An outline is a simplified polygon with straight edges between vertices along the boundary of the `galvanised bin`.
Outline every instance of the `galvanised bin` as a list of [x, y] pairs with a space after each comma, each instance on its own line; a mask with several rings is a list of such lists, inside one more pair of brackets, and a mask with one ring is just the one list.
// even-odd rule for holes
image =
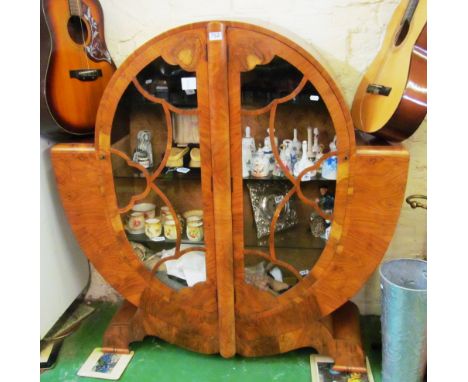
[[421, 382], [424, 375], [426, 364], [427, 322], [427, 261], [415, 259], [398, 259], [389, 261], [381, 265], [380, 272], [382, 298], [381, 302], [382, 312], [381, 318], [382, 328], [382, 382]]

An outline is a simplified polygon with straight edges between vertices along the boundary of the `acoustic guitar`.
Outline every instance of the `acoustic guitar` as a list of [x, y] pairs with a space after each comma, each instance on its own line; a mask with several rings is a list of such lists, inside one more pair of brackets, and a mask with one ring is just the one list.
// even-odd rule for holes
[[361, 130], [394, 142], [400, 142], [411, 136], [417, 129], [425, 118], [427, 111], [427, 19], [426, 0], [403, 0], [396, 9], [388, 27], [381, 49], [363, 77], [355, 95], [351, 111], [355, 127]]
[[92, 134], [94, 130], [97, 111], [102, 94], [108, 82], [115, 70], [115, 66], [107, 49], [104, 37], [103, 12], [98, 0], [43, 0], [42, 4], [46, 23], [50, 33], [51, 43], [50, 55], [47, 68], [44, 89], [46, 103], [51, 115], [62, 129], [71, 134], [80, 135]]

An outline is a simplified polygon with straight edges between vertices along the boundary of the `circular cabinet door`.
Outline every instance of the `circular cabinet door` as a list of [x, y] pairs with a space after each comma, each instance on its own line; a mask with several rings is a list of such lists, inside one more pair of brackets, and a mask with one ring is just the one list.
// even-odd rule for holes
[[102, 189], [106, 199], [107, 214], [112, 223], [121, 262], [127, 264], [126, 274], [116, 277], [120, 264], [107, 263], [97, 268], [124, 297], [139, 307], [139, 328], [143, 327], [146, 333], [203, 353], [214, 353], [218, 351], [218, 317], [216, 299], [216, 285], [211, 177], [210, 131], [206, 103], [208, 99], [206, 48], [206, 29], [201, 25], [177, 29], [152, 39], [132, 54], [118, 69], [103, 95], [97, 119], [96, 143], [98, 155], [102, 158], [101, 168], [103, 176]]

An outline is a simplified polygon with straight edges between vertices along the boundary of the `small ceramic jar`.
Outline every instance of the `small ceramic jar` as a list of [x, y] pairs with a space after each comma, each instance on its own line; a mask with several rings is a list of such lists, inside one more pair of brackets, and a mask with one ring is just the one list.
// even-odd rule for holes
[[145, 218], [143, 213], [141, 212], [132, 212], [131, 214], [127, 216], [127, 230], [131, 233], [137, 234], [142, 233], [144, 232], [145, 226]]
[[162, 232], [162, 227], [161, 222], [159, 218], [153, 218], [151, 219], [147, 219], [145, 222], [145, 234], [151, 239], [155, 238], [160, 236]]
[[170, 211], [168, 206], [162, 206], [160, 210], [160, 216], [162, 224], [164, 224], [165, 218], [169, 213], [170, 215]]
[[260, 148], [259, 148], [253, 157], [252, 176], [258, 178], [263, 178], [268, 176], [269, 175], [270, 165], [270, 158], [269, 156], [264, 154], [264, 151]]
[[164, 235], [166, 238], [167, 239], [172, 240], [176, 240], [177, 238], [177, 233], [175, 221], [172, 219], [166, 218], [164, 222]]
[[198, 242], [203, 240], [204, 234], [203, 227], [203, 223], [200, 219], [199, 221], [194, 220], [194, 221], [187, 222], [187, 228], [186, 232], [187, 234], [187, 238], [191, 241], [196, 241]]
[[192, 222], [198, 222], [202, 221], [202, 217], [201, 216], [191, 215], [193, 216], [188, 216], [186, 219], [187, 225]]
[[150, 219], [155, 217], [155, 213], [156, 205], [151, 203], [138, 203], [137, 205], [136, 203], [132, 209], [132, 211], [136, 212], [140, 212], [144, 214], [144, 218], [146, 219]]
[[[182, 233], [184, 230], [185, 225], [185, 221], [183, 218], [180, 214], [178, 214], [176, 215], [180, 225], [181, 231]], [[164, 221], [166, 220], [173, 221], [175, 220], [172, 214], [173, 213], [168, 212], [165, 216]], [[164, 222], [163, 223], [164, 225]]]

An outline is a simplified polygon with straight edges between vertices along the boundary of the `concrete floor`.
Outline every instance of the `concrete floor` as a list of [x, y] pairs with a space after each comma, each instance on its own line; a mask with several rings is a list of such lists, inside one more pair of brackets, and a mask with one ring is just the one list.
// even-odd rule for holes
[[[301, 349], [277, 356], [254, 358], [245, 358], [237, 356], [231, 359], [224, 359], [218, 355], [203, 355], [182, 349], [156, 338], [148, 337], [142, 342], [131, 344], [135, 354], [119, 381], [148, 382], [187, 382], [252, 381], [259, 382], [266, 381], [311, 382], [309, 358], [312, 349]], [[80, 368], [94, 348], [101, 346], [101, 339], [106, 327], [117, 308], [115, 304], [103, 303], [95, 303], [96, 310], [91, 317], [87, 318], [77, 331], [65, 339], [55, 367], [41, 374], [41, 382], [49, 382], [97, 381], [97, 379], [80, 377], [76, 375]], [[378, 316], [364, 316], [361, 323], [363, 338], [367, 355], [370, 361], [375, 382], [381, 382], [381, 361], [379, 349], [374, 344], [378, 343], [380, 338], [380, 322]]]

